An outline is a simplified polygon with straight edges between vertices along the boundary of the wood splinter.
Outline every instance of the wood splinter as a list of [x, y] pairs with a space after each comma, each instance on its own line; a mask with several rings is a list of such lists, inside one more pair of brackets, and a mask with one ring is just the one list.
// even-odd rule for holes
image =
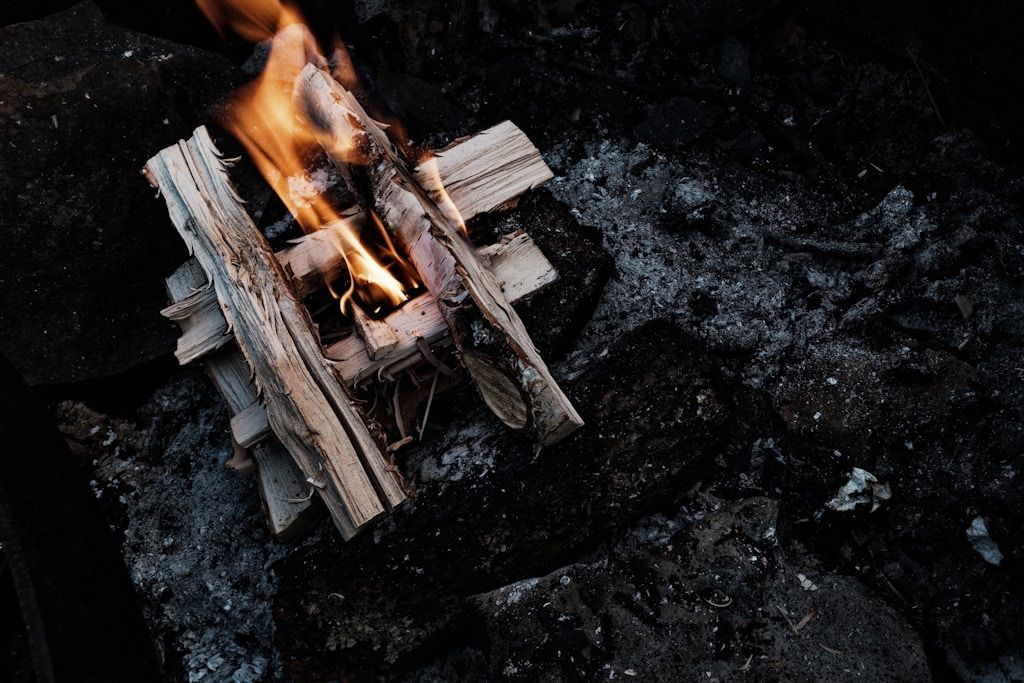
[[[297, 79], [295, 93], [314, 128], [321, 132], [323, 147], [339, 166], [356, 195], [376, 211], [407, 255], [443, 314], [461, 359], [487, 405], [510, 429], [530, 432], [541, 444], [553, 444], [579, 428], [584, 423], [566, 395], [561, 391], [501, 288], [447, 213], [439, 207], [439, 198], [426, 193], [420, 179], [400, 159], [381, 127], [368, 116], [356, 99], [326, 72], [308, 64]], [[528, 149], [507, 150], [527, 157], [539, 154], [531, 144]], [[549, 174], [536, 179], [536, 185], [550, 178]], [[359, 191], [368, 184], [370, 197]], [[348, 150], [342, 158], [338, 150]], [[360, 157], [353, 162], [353, 152]]]

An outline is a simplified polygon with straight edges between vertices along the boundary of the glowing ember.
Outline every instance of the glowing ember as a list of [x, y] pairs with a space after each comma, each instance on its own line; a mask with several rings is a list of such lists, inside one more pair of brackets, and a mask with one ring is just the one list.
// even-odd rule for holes
[[[308, 62], [325, 68], [327, 63], [297, 10], [277, 0], [197, 0], [201, 10], [220, 31], [231, 29], [251, 42], [272, 39], [266, 67], [256, 81], [241, 89], [229, 104], [225, 125], [244, 146], [266, 180], [307, 233], [328, 228], [331, 241], [343, 256], [350, 276], [350, 285], [345, 293], [338, 295], [343, 310], [354, 294], [368, 310], [394, 307], [408, 299], [406, 292], [417, 285], [412, 270], [396, 251], [376, 216], [371, 218], [383, 235], [384, 248], [378, 254], [360, 238], [359, 231], [353, 221], [342, 216], [321, 194], [327, 185], [322, 173], [309, 175], [303, 162], [318, 149], [316, 136], [301, 123], [292, 94], [295, 77]], [[336, 53], [335, 77], [352, 82], [354, 73], [344, 51]], [[380, 263], [383, 256], [389, 267]]]

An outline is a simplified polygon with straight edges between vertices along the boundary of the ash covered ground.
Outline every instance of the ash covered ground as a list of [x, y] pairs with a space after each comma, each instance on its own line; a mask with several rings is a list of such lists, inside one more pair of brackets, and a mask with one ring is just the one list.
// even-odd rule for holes
[[[504, 433], [467, 388], [439, 398], [422, 444], [402, 451], [399, 464], [418, 496], [371, 533], [343, 545], [326, 522], [295, 547], [275, 546], [264, 531], [253, 482], [222, 467], [231, 454], [226, 411], [200, 372], [155, 361], [105, 381], [111, 363], [63, 368], [68, 380], [90, 379], [90, 389], [64, 383], [47, 389], [117, 532], [169, 680], [732, 680], [1021, 680], [1021, 656], [1022, 431], [1021, 176], [1006, 111], [978, 97], [919, 25], [885, 29], [851, 20], [839, 6], [806, 8], [797, 3], [509, 3], [495, 1], [309, 8], [349, 38], [370, 99], [405, 120], [415, 141], [436, 145], [509, 117], [538, 144], [556, 177], [512, 212], [480, 221], [483, 232], [530, 231], [563, 276], [560, 282], [523, 307], [524, 319], [589, 426], [567, 442], [540, 451]], [[163, 25], [109, 2], [106, 20], [90, 6], [78, 6], [111, 42], [114, 65], [186, 88], [170, 54], [239, 74], [250, 49], [185, 30], [191, 15], [172, 6]], [[174, 130], [146, 135], [150, 154], [214, 114], [175, 98]], [[19, 144], [53, 134], [38, 83], [22, 93], [43, 102], [22, 120]], [[173, 333], [117, 340], [135, 358], [168, 354]], [[121, 39], [152, 42], [142, 60], [118, 57]], [[196, 45], [187, 48], [132, 33], [104, 21]], [[256, 206], [265, 227], [278, 223], [282, 207]], [[103, 392], [126, 384], [132, 398], [110, 402]], [[160, 243], [175, 245], [173, 230], [161, 223]], [[63, 371], [58, 357], [46, 363], [48, 377]], [[153, 272], [131, 274], [154, 286]]]

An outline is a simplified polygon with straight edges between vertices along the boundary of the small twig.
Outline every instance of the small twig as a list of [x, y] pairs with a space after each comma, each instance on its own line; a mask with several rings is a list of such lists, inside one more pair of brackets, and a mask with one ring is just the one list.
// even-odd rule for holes
[[402, 375], [397, 375], [395, 382], [395, 387], [392, 399], [392, 404], [394, 411], [394, 417], [400, 434], [403, 439], [406, 435], [401, 414], [399, 389]]
[[908, 602], [906, 599], [896, 588], [884, 573], [881, 573], [882, 578], [887, 586], [902, 602], [906, 603]]
[[426, 361], [433, 365], [446, 375], [450, 376], [454, 374], [454, 370], [440, 360], [433, 354], [426, 341], [423, 337], [417, 337], [415, 341], [418, 349]]
[[843, 655], [844, 653], [840, 651], [822, 644], [819, 641], [818, 645], [821, 649], [832, 654], [839, 656]]
[[441, 373], [440, 369], [435, 371], [423, 417], [418, 433], [417, 440], [422, 441], [423, 434], [425, 430], [427, 423], [432, 403], [439, 377]]
[[776, 608], [784, 618], [789, 626], [794, 635], [799, 635], [799, 631], [794, 623], [790, 618], [787, 613], [782, 607], [777, 605]]
[[815, 611], [811, 609], [794, 627], [795, 631], [799, 632], [802, 628], [806, 626], [809, 621], [815, 616]]
[[307, 502], [312, 499], [313, 496], [318, 488], [324, 488], [325, 482], [318, 480], [324, 469], [322, 462], [318, 468], [316, 476], [307, 478], [307, 482], [311, 484], [308, 495], [302, 498], [283, 498], [285, 502], [298, 504]]
[[390, 444], [386, 448], [386, 452], [390, 454], [395, 452], [404, 446], [407, 445], [413, 441], [413, 437], [407, 436], [399, 440]]
[[315, 493], [315, 487], [311, 486], [308, 495], [302, 498], [283, 498], [284, 502], [296, 504], [304, 503], [310, 501]]
[[946, 123], [943, 117], [926, 78], [915, 54], [908, 45], [907, 52], [909, 56], [920, 76], [934, 112], [942, 127], [947, 128]]

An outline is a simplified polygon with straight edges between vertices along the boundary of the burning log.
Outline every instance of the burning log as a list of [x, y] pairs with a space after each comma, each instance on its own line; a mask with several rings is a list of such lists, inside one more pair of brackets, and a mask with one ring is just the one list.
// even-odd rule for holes
[[[543, 444], [554, 443], [579, 428], [583, 421], [557, 384], [494, 276], [485, 268], [460, 231], [461, 219], [452, 217], [452, 201], [447, 195], [431, 196], [422, 186], [427, 168], [415, 175], [402, 161], [379, 125], [370, 118], [353, 96], [324, 71], [308, 64], [297, 79], [295, 92], [314, 128], [322, 132], [321, 143], [344, 171], [354, 192], [363, 196], [368, 208], [377, 212], [409, 258], [439, 308], [465, 365], [488, 406], [510, 429], [530, 432]], [[540, 158], [532, 143], [526, 148], [503, 150], [502, 155], [516, 159]], [[527, 189], [549, 177], [540, 173]], [[469, 163], [475, 156], [471, 150], [464, 154]]]
[[152, 184], [160, 188], [166, 200], [172, 221], [209, 278], [225, 319], [256, 378], [260, 398], [265, 404], [268, 424], [308, 478], [314, 482], [341, 534], [347, 539], [372, 520], [402, 502], [406, 495], [340, 383], [334, 367], [326, 361], [307, 312], [289, 287], [285, 275], [266, 242], [244, 210], [226, 176], [224, 165], [206, 129], [200, 126], [190, 140], [164, 150], [147, 163], [145, 170]]
[[[168, 293], [173, 305], [164, 310], [192, 310], [192, 316], [178, 315], [177, 319], [186, 337], [196, 328], [217, 331], [199, 343], [207, 348], [206, 368], [232, 413], [231, 426], [233, 439], [243, 448], [249, 449], [257, 464], [256, 473], [261, 501], [271, 533], [279, 541], [297, 538], [317, 518], [317, 509], [310, 495], [310, 484], [272, 432], [264, 407], [260, 404], [248, 364], [227, 328], [227, 324], [201, 266], [193, 257], [185, 262], [167, 280]], [[379, 370], [386, 373], [417, 361], [420, 354], [418, 339], [434, 349], [450, 345], [447, 327], [430, 294], [423, 294], [380, 321], [394, 331], [401, 342], [390, 354], [378, 360], [372, 359], [367, 346], [359, 335], [352, 335], [327, 347], [325, 353], [335, 364], [345, 382], [353, 385], [375, 376]], [[523, 300], [557, 279], [557, 273], [528, 235], [520, 232], [505, 237], [500, 243], [478, 249], [479, 256], [492, 271], [512, 303]], [[320, 250], [302, 250], [303, 257], [330, 266], [334, 249], [325, 240], [312, 240], [309, 235], [294, 246], [277, 253], [276, 258], [288, 272], [289, 255], [301, 245], [320, 245]], [[294, 278], [291, 283], [298, 289], [301, 280]], [[220, 338], [226, 332], [228, 343], [221, 343]]]
[[[341, 211], [319, 202], [314, 216], [300, 206], [290, 207], [309, 234], [274, 255], [240, 206], [206, 129], [151, 159], [145, 171], [166, 197], [172, 220], [195, 256], [167, 280], [172, 302], [163, 312], [183, 327], [177, 354], [182, 363], [202, 357], [231, 410], [233, 440], [255, 460], [263, 505], [275, 538], [292, 537], [313, 518], [313, 493], [319, 494], [346, 539], [405, 496], [342, 385], [358, 386], [372, 377], [394, 378], [422, 360], [438, 367], [429, 391], [458, 381], [459, 376], [433, 353], [454, 341], [489, 405], [512, 427], [531, 431], [548, 444], [574, 429], [580, 419], [552, 379], [511, 306], [557, 278], [557, 273], [530, 238], [521, 232], [478, 250], [440, 230], [461, 226], [463, 217], [513, 205], [518, 196], [552, 176], [530, 140], [510, 122], [506, 122], [449, 146], [426, 168], [413, 175], [398, 157], [378, 157], [403, 175], [405, 187], [379, 181], [362, 206]], [[323, 349], [302, 299], [347, 272], [353, 287], [402, 287], [386, 290], [392, 306], [406, 299], [406, 286], [388, 274], [359, 241], [360, 228], [381, 214], [408, 253], [422, 256], [416, 266], [429, 289], [379, 319], [371, 318], [358, 303], [346, 307], [355, 333]], [[419, 184], [450, 188], [441, 208]], [[397, 406], [411, 397], [393, 395], [402, 443], [412, 440], [403, 429]], [[432, 272], [422, 254], [436, 250], [438, 271]], [[376, 191], [390, 184], [398, 194], [378, 200]], [[421, 227], [427, 232], [419, 247], [408, 237]], [[301, 172], [289, 156], [282, 167]], [[406, 263], [388, 242], [397, 263]], [[385, 156], [393, 148], [377, 141]], [[478, 343], [473, 334], [496, 339]], [[251, 463], [242, 449], [236, 457]]]
[[[519, 196], [551, 178], [552, 173], [523, 131], [510, 121], [505, 121], [479, 133], [454, 142], [443, 150], [436, 159], [434, 181], [440, 181], [464, 221], [484, 213], [514, 204]], [[324, 280], [332, 280], [345, 269], [344, 257], [334, 245], [329, 225], [295, 240], [294, 246], [279, 254], [282, 264], [291, 273], [298, 295], [303, 296], [323, 286]], [[352, 207], [339, 213], [347, 219], [358, 221], [363, 219], [359, 207]]]
[[[342, 378], [347, 384], [354, 385], [374, 375], [379, 371], [418, 353], [417, 338], [423, 339], [429, 345], [450, 343], [447, 326], [433, 297], [426, 292], [390, 314], [382, 322], [397, 335], [397, 345], [385, 354], [377, 346], [377, 359], [362, 334], [347, 337], [328, 346], [325, 351], [326, 356], [335, 361]], [[491, 271], [510, 302], [514, 303], [525, 299], [557, 279], [557, 273], [530, 237], [522, 232], [509, 236], [500, 243], [479, 249], [478, 254]], [[185, 337], [189, 337], [188, 355], [178, 355], [182, 365], [217, 351], [224, 343], [224, 335], [231, 339], [224, 316], [216, 302], [216, 294], [211, 288], [203, 287], [205, 280], [201, 280], [186, 297], [165, 308], [161, 313], [181, 324]], [[291, 271], [292, 255], [302, 247], [301, 259], [304, 263], [317, 262], [328, 268], [333, 268], [335, 250], [327, 240], [313, 239], [314, 232], [295, 245], [274, 254], [286, 272]], [[183, 277], [199, 264], [189, 260], [172, 278]], [[296, 277], [291, 280], [296, 289], [301, 289], [303, 280]]]
[[[336, 362], [343, 379], [354, 385], [373, 377], [382, 371], [387, 375], [389, 368], [405, 367], [421, 354], [421, 344], [431, 347], [446, 346], [452, 342], [448, 327], [434, 297], [427, 292], [386, 317], [389, 327], [397, 331], [399, 345], [383, 358], [375, 359], [358, 337], [348, 337], [328, 346], [324, 353]], [[530, 237], [521, 232], [510, 236], [498, 244], [479, 249], [477, 253], [489, 269], [510, 302], [515, 303], [525, 299], [557, 279], [557, 273]]]

